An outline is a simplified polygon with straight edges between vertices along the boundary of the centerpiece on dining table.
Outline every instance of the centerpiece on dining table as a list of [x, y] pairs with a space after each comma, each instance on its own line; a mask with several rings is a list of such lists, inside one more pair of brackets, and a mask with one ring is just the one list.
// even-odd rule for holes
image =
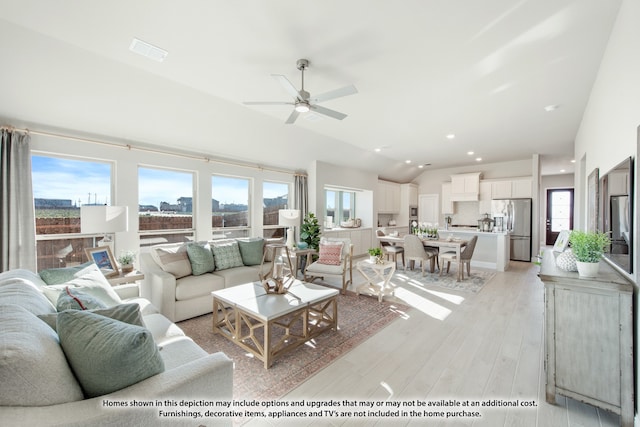
[[423, 222], [421, 223], [413, 220], [412, 224], [412, 233], [415, 234], [424, 239], [438, 239], [438, 223], [432, 224], [433, 223]]

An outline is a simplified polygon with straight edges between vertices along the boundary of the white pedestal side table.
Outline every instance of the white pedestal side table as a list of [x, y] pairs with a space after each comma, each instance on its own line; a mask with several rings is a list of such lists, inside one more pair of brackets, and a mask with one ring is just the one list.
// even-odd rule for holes
[[394, 295], [394, 288], [389, 283], [396, 269], [396, 263], [391, 261], [386, 260], [381, 263], [370, 262], [368, 259], [357, 262], [356, 267], [360, 274], [365, 278], [365, 282], [360, 285], [355, 289], [358, 296], [361, 292], [365, 292], [378, 297], [379, 302], [382, 302], [384, 295]]

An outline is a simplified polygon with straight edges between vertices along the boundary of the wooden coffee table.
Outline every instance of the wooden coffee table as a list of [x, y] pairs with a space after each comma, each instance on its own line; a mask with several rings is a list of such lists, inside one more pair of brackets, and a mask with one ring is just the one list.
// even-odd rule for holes
[[338, 318], [337, 303], [338, 290], [296, 280], [286, 294], [267, 294], [259, 281], [212, 292], [213, 302], [213, 331], [222, 335], [264, 362], [264, 368], [268, 369], [275, 358], [298, 347], [328, 329], [336, 330]]

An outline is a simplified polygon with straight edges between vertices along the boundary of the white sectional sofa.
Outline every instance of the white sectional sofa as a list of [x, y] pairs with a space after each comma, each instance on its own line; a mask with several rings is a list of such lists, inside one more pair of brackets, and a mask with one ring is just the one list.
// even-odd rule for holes
[[[152, 246], [140, 254], [140, 268], [145, 277], [141, 285], [141, 295], [157, 306], [162, 314], [173, 321], [177, 322], [212, 312], [212, 301], [211, 292], [229, 287], [259, 280], [259, 274], [266, 241], [261, 238], [216, 239], [208, 242], [192, 242], [163, 244]], [[262, 266], [266, 270], [271, 267], [271, 259]]]
[[[16, 270], [0, 273], [0, 401], [0, 424], [10, 426], [26, 425], [41, 426], [83, 426], [232, 425], [231, 419], [221, 418], [170, 417], [160, 416], [159, 410], [169, 410], [157, 405], [168, 399], [194, 401], [228, 401], [232, 400], [233, 362], [223, 353], [208, 354], [144, 298], [122, 298], [107, 282], [96, 267], [92, 265], [75, 274], [73, 279], [59, 286], [47, 286], [40, 276], [27, 270]], [[57, 311], [51, 296], [60, 304], [62, 294], [68, 301], [88, 307], [95, 299], [106, 307], [95, 310], [75, 310]], [[115, 319], [104, 312], [124, 312], [135, 319]], [[154, 407], [132, 407], [134, 401], [153, 402]], [[118, 381], [127, 383], [120, 388]], [[191, 408], [194, 412], [207, 410]]]

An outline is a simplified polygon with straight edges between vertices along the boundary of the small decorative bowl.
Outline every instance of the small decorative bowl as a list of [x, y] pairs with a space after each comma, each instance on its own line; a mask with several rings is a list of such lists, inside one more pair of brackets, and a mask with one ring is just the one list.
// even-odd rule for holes
[[308, 244], [305, 242], [296, 242], [298, 243], [296, 245], [298, 249], [306, 249], [308, 248]]

